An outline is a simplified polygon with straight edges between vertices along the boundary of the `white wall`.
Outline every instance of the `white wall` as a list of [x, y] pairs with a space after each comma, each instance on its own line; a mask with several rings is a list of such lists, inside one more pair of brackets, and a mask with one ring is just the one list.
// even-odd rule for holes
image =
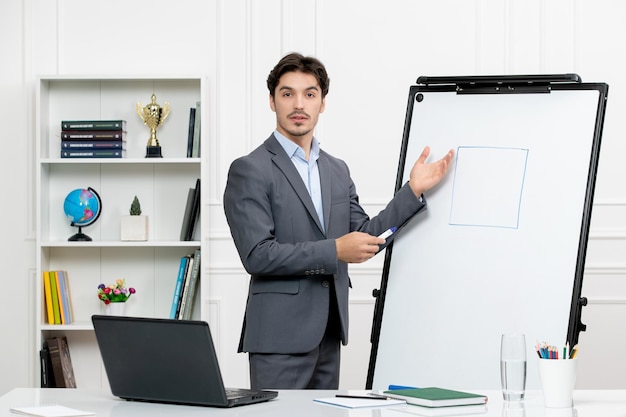
[[[4, 272], [0, 279], [6, 295], [0, 305], [2, 340], [0, 347], [0, 395], [16, 386], [36, 386], [33, 341], [34, 238], [34, 81], [37, 74], [66, 74], [70, 75], [204, 73], [210, 79], [210, 205], [202, 208], [210, 217], [211, 252], [205, 265], [203, 296], [212, 321], [227, 385], [247, 385], [247, 357], [235, 353], [247, 284], [224, 220], [221, 199], [229, 162], [259, 144], [274, 129], [274, 116], [269, 110], [265, 80], [270, 69], [283, 54], [293, 50], [316, 55], [326, 64], [332, 81], [326, 109], [317, 132], [325, 149], [349, 162], [364, 206], [374, 215], [393, 193], [408, 87], [421, 75], [466, 75], [552, 73], [577, 72], [586, 81], [608, 82], [610, 89], [583, 294], [590, 300], [582, 315], [589, 330], [581, 335], [580, 388], [626, 388], [626, 365], [618, 350], [626, 341], [623, 323], [626, 316], [626, 263], [621, 255], [626, 248], [626, 188], [622, 184], [626, 167], [621, 161], [626, 145], [623, 139], [626, 87], [623, 42], [626, 37], [626, 4], [620, 0], [439, 0], [377, 0], [194, 0], [170, 1], [4, 0], [0, 6], [0, 110], [5, 142], [0, 167], [4, 203], [0, 244]], [[371, 291], [380, 281], [382, 258], [351, 268], [353, 280], [351, 344], [344, 351], [342, 387], [364, 387], [369, 355], [369, 335], [373, 302]]]

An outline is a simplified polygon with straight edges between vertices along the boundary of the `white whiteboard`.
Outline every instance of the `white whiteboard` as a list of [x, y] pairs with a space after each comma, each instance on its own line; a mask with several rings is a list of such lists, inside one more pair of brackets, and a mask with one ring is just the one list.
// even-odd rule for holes
[[384, 389], [391, 384], [418, 386], [441, 386], [460, 389], [500, 389], [499, 351], [501, 333], [520, 332], [526, 334], [528, 366], [527, 389], [538, 389], [536, 341], [562, 345], [567, 340], [582, 224], [587, 202], [588, 179], [599, 150], [599, 136], [596, 129], [599, 106], [605, 97], [595, 89], [567, 89], [538, 94], [458, 94], [454, 91], [433, 91], [412, 87], [410, 98], [422, 94], [420, 101], [409, 102], [403, 149], [405, 163], [402, 183], [407, 180], [412, 166], [426, 144], [431, 147], [431, 158], [440, 158], [451, 148], [455, 150], [455, 159], [445, 180], [425, 195], [429, 209], [410, 221], [395, 238], [391, 252], [386, 261], [386, 284], [378, 344], [373, 346], [374, 367], [370, 362], [371, 388]]

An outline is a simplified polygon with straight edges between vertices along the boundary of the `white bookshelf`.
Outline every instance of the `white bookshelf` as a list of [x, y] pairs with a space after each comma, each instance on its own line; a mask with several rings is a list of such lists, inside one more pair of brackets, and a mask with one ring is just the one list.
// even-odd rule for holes
[[[108, 387], [90, 319], [92, 314], [102, 314], [102, 303], [97, 297], [97, 286], [101, 283], [109, 284], [122, 277], [138, 291], [127, 303], [125, 315], [168, 318], [181, 257], [205, 246], [206, 216], [201, 216], [194, 241], [180, 241], [180, 232], [189, 188], [195, 187], [196, 178], [202, 178], [202, 188], [206, 188], [207, 121], [205, 116], [208, 104], [205, 79], [201, 76], [161, 77], [82, 77], [53, 76], [38, 78], [36, 87], [37, 199], [37, 258], [35, 363], [39, 364], [39, 351], [45, 338], [62, 335], [67, 337], [77, 384], [81, 388]], [[127, 122], [127, 156], [120, 159], [60, 159], [61, 141], [61, 120], [94, 120], [98, 119], [121, 119]], [[102, 211], [99, 220], [81, 230], [94, 240], [88, 242], [69, 242], [68, 238], [77, 231], [65, 216], [62, 205], [65, 197], [73, 188], [95, 188], [102, 200]], [[43, 285], [43, 270], [64, 270], [68, 272], [74, 318], [75, 322], [67, 325], [48, 325]], [[171, 112], [157, 133], [164, 158], [144, 158], [149, 129], [135, 112], [136, 103], [149, 104], [153, 92], [159, 105], [170, 102]], [[143, 214], [149, 216], [149, 234], [146, 242], [120, 241], [120, 217], [127, 214], [135, 194], [139, 198]], [[190, 108], [199, 101], [203, 104], [201, 119], [201, 157], [186, 158]], [[197, 290], [193, 318], [201, 318], [200, 288]], [[206, 193], [201, 191], [201, 208], [204, 204]], [[37, 365], [36, 382], [40, 371]]]

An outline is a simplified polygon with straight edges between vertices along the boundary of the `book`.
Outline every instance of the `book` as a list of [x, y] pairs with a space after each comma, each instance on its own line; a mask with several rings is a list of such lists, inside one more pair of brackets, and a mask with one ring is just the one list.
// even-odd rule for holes
[[126, 120], [76, 120], [68, 121], [70, 120], [65, 120], [61, 122], [61, 131], [75, 130], [86, 131], [84, 130], [95, 131], [111, 130], [122, 131], [126, 131]]
[[199, 177], [196, 181], [194, 192], [194, 197], [191, 215], [189, 223], [185, 240], [189, 241], [193, 240], [195, 228], [200, 214], [200, 203], [201, 185], [201, 181]]
[[61, 281], [62, 278], [60, 276], [59, 271], [53, 271], [49, 272], [53, 275], [56, 284], [56, 288], [59, 307], [59, 311], [61, 320], [61, 324], [69, 324], [67, 321], [66, 313], [64, 287]]
[[191, 219], [192, 209], [193, 211], [194, 196], [195, 188], [189, 188], [183, 218], [181, 229], [180, 238], [181, 242], [186, 240], [187, 232]]
[[65, 320], [65, 324], [71, 324], [73, 321], [73, 314], [71, 304], [71, 300], [69, 292], [69, 279], [68, 275], [66, 271], [61, 270], [56, 272], [58, 281], [61, 292], [61, 301], [62, 309]]
[[357, 408], [374, 408], [394, 406], [401, 406], [407, 403], [403, 400], [397, 400], [384, 398], [368, 397], [364, 395], [360, 396], [338, 396], [333, 397], [319, 398], [312, 400], [315, 402], [352, 409]]
[[55, 388], [56, 386], [54, 380], [50, 355], [49, 349], [47, 344], [44, 340], [42, 348], [39, 353], [40, 353], [40, 360], [41, 388]]
[[196, 109], [193, 107], [191, 107], [189, 117], [188, 133], [187, 150], [187, 154], [186, 152], [187, 157], [192, 157], [193, 143], [194, 136], [195, 120]]
[[48, 324], [54, 324], [54, 314], [52, 296], [51, 290], [50, 283], [49, 271], [43, 271], [43, 275], [44, 293], [46, 309], [47, 316], [47, 320]]
[[182, 319], [186, 305], [187, 299], [187, 295], [189, 288], [190, 278], [193, 267], [195, 260], [193, 255], [188, 257], [188, 261], [186, 266], [182, 289], [180, 295], [179, 304], [177, 310], [176, 319]]
[[126, 141], [121, 139], [117, 140], [62, 140], [61, 145], [62, 150], [73, 150], [77, 149], [81, 150], [86, 149], [126, 149]]
[[177, 279], [175, 285], [169, 319], [176, 319], [179, 306], [180, 296], [184, 280], [188, 258], [188, 256], [183, 256], [180, 261]]
[[70, 322], [74, 321], [73, 311], [73, 307], [70, 289], [69, 278], [67, 271], [61, 271], [64, 275], [64, 281], [66, 289], [67, 302], [68, 308], [68, 313], [70, 318]]
[[53, 308], [53, 312], [54, 324], [61, 324], [61, 318], [60, 314], [58, 298], [55, 274], [49, 271], [48, 276], [50, 284], [51, 295], [51, 299]]
[[60, 349], [58, 338], [50, 338], [45, 341], [48, 347], [48, 351], [50, 356], [50, 363], [52, 372], [50, 374], [54, 381], [55, 387], [60, 388], [65, 388], [65, 382], [63, 376], [63, 369], [61, 364]]
[[383, 391], [383, 394], [391, 398], [405, 400], [408, 404], [412, 404], [427, 407], [439, 407], [460, 406], [480, 404], [486, 404], [488, 399], [485, 395], [447, 389], [436, 387], [427, 387], [423, 388], [418, 388], [389, 390]]
[[60, 349], [61, 363], [63, 371], [63, 380], [64, 378], [66, 388], [75, 388], [77, 387], [73, 369], [69, 347], [66, 337], [61, 337], [56, 339], [60, 341]]
[[180, 241], [189, 241], [193, 240], [195, 228], [200, 211], [200, 178], [197, 178], [195, 188], [190, 188], [188, 194], [182, 223]]
[[198, 285], [200, 270], [201, 260], [201, 249], [196, 249], [193, 256], [194, 260], [189, 280], [188, 290], [186, 296], [185, 308], [184, 309], [182, 319], [187, 320], [191, 319], [195, 297], [197, 285]]
[[200, 101], [196, 102], [195, 117], [195, 122], [193, 135], [192, 152], [192, 157], [200, 157], [200, 148], [201, 144], [200, 141], [201, 135], [200, 137], [201, 129], [201, 106]]
[[40, 405], [38, 406], [14, 407], [10, 409], [10, 412], [15, 414], [39, 417], [73, 417], [92, 416], [96, 413], [71, 408], [60, 405]]
[[65, 130], [61, 132], [61, 139], [66, 141], [75, 140], [79, 141], [88, 140], [103, 140], [107, 141], [116, 140], [126, 140], [126, 131], [120, 130], [96, 131], [81, 131]]
[[185, 255], [186, 262], [183, 279], [177, 305], [177, 308], [175, 318], [177, 319], [181, 318], [179, 316], [183, 307], [184, 291], [186, 287], [186, 283], [188, 283], [188, 279], [192, 263], [193, 263], [193, 259], [192, 255]]
[[67, 339], [64, 335], [63, 337], [55, 337], [47, 339], [46, 342], [48, 346], [52, 368], [56, 388], [76, 388], [76, 385]]
[[86, 150], [61, 150], [61, 158], [121, 158], [125, 157], [126, 153], [125, 149], [94, 149], [90, 150], [84, 149]]

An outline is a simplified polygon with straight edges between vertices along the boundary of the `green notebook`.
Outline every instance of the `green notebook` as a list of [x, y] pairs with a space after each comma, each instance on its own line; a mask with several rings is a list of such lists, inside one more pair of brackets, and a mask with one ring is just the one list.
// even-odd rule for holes
[[473, 393], [458, 391], [436, 387], [427, 387], [425, 388], [405, 389], [391, 390], [383, 391], [385, 395], [391, 398], [402, 399], [411, 404], [429, 407], [442, 407], [481, 404], [487, 403], [487, 396]]

